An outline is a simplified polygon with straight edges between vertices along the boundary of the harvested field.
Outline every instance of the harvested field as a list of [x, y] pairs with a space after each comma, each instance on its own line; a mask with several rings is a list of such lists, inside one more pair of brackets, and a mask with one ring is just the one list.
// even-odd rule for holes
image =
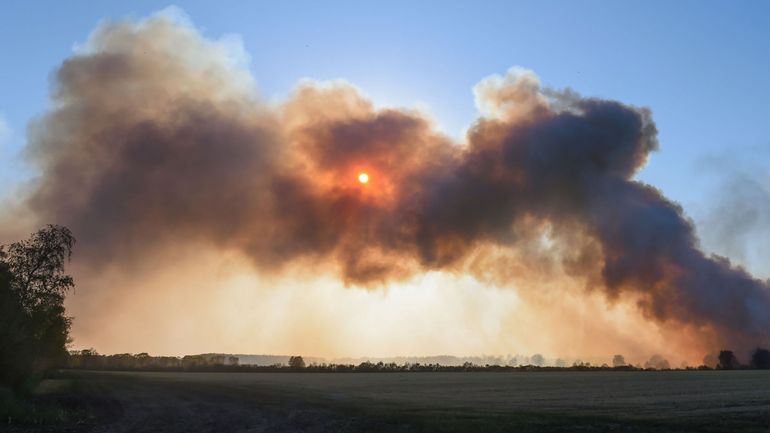
[[89, 416], [87, 421], [69, 425], [28, 428], [14, 427], [11, 431], [134, 432], [344, 432], [367, 431], [398, 432], [506, 431], [527, 432], [770, 432], [770, 371], [584, 372], [500, 373], [195, 373], [73, 372], [63, 373], [73, 381], [70, 389], [56, 391], [72, 405], [75, 401]]

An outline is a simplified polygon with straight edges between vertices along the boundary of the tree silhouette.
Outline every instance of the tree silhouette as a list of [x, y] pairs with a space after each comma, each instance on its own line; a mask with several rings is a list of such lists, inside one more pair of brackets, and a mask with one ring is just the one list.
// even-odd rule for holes
[[290, 368], [295, 369], [304, 369], [306, 366], [305, 362], [301, 356], [291, 356], [288, 363]]
[[752, 353], [751, 362], [751, 367], [758, 369], [770, 369], [770, 351], [766, 349], [762, 348], [758, 348]]
[[75, 240], [70, 230], [62, 226], [48, 225], [31, 236], [28, 240], [13, 243], [4, 251], [0, 249], [0, 258], [6, 262], [13, 277], [13, 286], [21, 298], [24, 307], [28, 312], [37, 309], [54, 307], [61, 304], [67, 291], [74, 286], [73, 279], [64, 273], [65, 263], [70, 259]]
[[617, 354], [613, 357], [612, 363], [613, 367], [622, 367], [627, 365], [623, 355]]
[[708, 354], [704, 356], [703, 361], [703, 366], [710, 368], [717, 368], [719, 364], [718, 354], [715, 354], [711, 353], [713, 354]]
[[729, 350], [722, 350], [719, 354], [718, 358], [719, 360], [718, 368], [724, 370], [731, 370], [739, 368], [740, 364], [737, 359], [733, 352]]
[[21, 300], [16, 291], [12, 290], [12, 276], [6, 264], [0, 261], [0, 383], [11, 386], [16, 389], [20, 388], [26, 378], [25, 369], [30, 353], [30, 346], [26, 344], [29, 333], [29, 319], [23, 308]]
[[654, 354], [644, 365], [645, 369], [652, 369], [665, 370], [670, 369], [670, 365], [668, 361], [658, 354]]
[[63, 303], [66, 292], [74, 286], [72, 278], [64, 273], [65, 262], [69, 260], [75, 240], [70, 231], [65, 227], [49, 225], [34, 234], [27, 240], [0, 247], [0, 311], [2, 318], [0, 325], [0, 381], [18, 391], [28, 390], [43, 372], [61, 363], [66, 356], [66, 346], [71, 321], [65, 314]]

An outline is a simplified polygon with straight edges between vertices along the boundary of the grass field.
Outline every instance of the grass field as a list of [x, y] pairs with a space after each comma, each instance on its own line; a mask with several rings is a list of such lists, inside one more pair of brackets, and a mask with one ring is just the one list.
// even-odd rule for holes
[[770, 371], [599, 372], [433, 373], [201, 373], [76, 372], [63, 372], [67, 386], [57, 386], [50, 392], [87, 417], [49, 427], [7, 427], [10, 431], [127, 432], [369, 432], [673, 432], [770, 432]]

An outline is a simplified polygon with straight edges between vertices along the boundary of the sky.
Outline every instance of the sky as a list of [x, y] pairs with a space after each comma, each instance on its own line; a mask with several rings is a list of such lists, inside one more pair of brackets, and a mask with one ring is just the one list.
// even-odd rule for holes
[[[761, 203], [770, 188], [770, 56], [770, 6], [767, 2], [651, 1], [606, 2], [581, 1], [517, 2], [391, 2], [376, 4], [364, 2], [175, 2], [205, 38], [217, 39], [236, 34], [249, 58], [246, 65], [264, 99], [283, 101], [301, 79], [329, 80], [343, 79], [357, 86], [378, 106], [415, 107], [429, 113], [443, 133], [460, 140], [477, 115], [472, 87], [484, 78], [518, 66], [534, 71], [545, 86], [557, 89], [570, 88], [585, 96], [610, 99], [651, 109], [661, 147], [636, 176], [683, 206], [686, 215], [694, 220], [705, 249], [728, 256], [762, 278], [770, 277], [770, 266], [763, 258], [770, 218]], [[19, 187], [39, 174], [24, 158], [28, 123], [48, 109], [53, 72], [88, 36], [101, 21], [128, 18], [141, 19], [170, 5], [163, 2], [8, 2], [1, 6], [0, 39], [5, 42], [0, 73], [0, 195], [12, 198], [21, 194]], [[478, 334], [461, 327], [456, 332], [485, 336], [490, 342], [466, 345], [467, 351], [504, 353], [510, 342], [501, 340], [499, 328], [509, 313], [500, 310]], [[366, 352], [412, 353], [437, 338], [433, 332], [400, 346], [390, 336], [378, 339], [389, 343], [366, 348]], [[391, 299], [370, 308], [386, 318], [402, 313], [402, 304]], [[308, 345], [320, 355], [359, 355], [353, 348]], [[239, 332], [229, 331], [239, 336], [220, 350], [252, 351]], [[493, 303], [519, 303], [508, 292], [478, 306], [480, 315]], [[348, 294], [350, 312], [361, 308], [359, 294]], [[82, 334], [83, 343], [99, 344], [108, 337]], [[171, 333], [152, 347], [158, 352], [174, 339]], [[742, 197], [731, 190], [749, 184], [753, 193]], [[110, 350], [138, 349], [138, 343], [106, 347]], [[434, 351], [452, 351], [450, 342], [432, 345]], [[199, 346], [183, 345], [171, 351], [207, 350]], [[266, 345], [267, 350], [290, 351], [292, 346]], [[474, 286], [475, 282], [463, 280], [457, 287]], [[454, 299], [462, 305], [464, 287]], [[547, 352], [562, 343], [536, 349]], [[570, 354], [577, 356], [583, 348], [574, 348]], [[392, 287], [390, 293], [397, 297], [400, 289]], [[412, 285], [437, 284], [420, 280]], [[523, 343], [514, 348], [529, 350]]]
[[[770, 58], [766, 55], [770, 29], [770, 8], [765, 1], [730, 3], [701, 1], [661, 2], [633, 1], [620, 3], [553, 1], [545, 2], [476, 2], [446, 6], [444, 2], [390, 2], [376, 6], [347, 1], [320, 5], [314, 2], [217, 2], [178, 2], [206, 36], [240, 35], [251, 58], [250, 67], [264, 96], [284, 96], [300, 78], [330, 79], [345, 78], [359, 86], [378, 103], [403, 106], [426, 105], [448, 133], [459, 134], [475, 117], [470, 88], [480, 79], [518, 65], [535, 71], [547, 85], [557, 88], [570, 87], [585, 95], [611, 98], [653, 108], [660, 131], [661, 149], [640, 177], [687, 207], [707, 201], [712, 184], [700, 174], [699, 157], [743, 153], [767, 145], [770, 132], [766, 102], [770, 94]], [[15, 66], [0, 70], [0, 113], [11, 132], [3, 134], [3, 184], [24, 174], [16, 155], [23, 143], [27, 121], [46, 108], [50, 74], [78, 43], [82, 43], [97, 23], [108, 18], [142, 17], [169, 5], [162, 2], [85, 2], [72, 3], [7, 1], [0, 22], [0, 36], [5, 42], [4, 63]]]

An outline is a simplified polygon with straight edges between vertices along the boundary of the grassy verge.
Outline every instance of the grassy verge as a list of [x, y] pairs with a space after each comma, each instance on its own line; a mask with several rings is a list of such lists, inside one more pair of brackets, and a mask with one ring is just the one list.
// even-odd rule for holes
[[21, 396], [15, 395], [8, 389], [0, 389], [0, 431], [40, 431], [79, 426], [83, 426], [94, 420], [90, 413], [80, 403], [78, 396], [78, 385], [70, 381], [61, 379], [45, 379], [32, 393]]

